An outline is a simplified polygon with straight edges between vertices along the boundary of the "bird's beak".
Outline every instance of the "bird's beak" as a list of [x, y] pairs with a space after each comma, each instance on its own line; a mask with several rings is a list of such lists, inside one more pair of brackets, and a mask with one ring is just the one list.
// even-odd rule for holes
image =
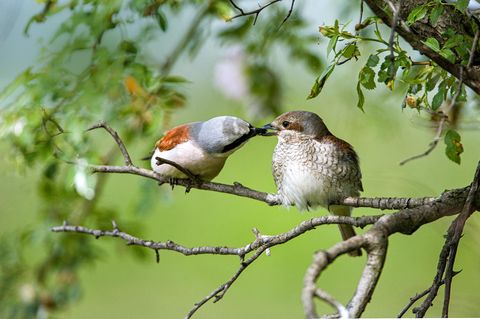
[[259, 135], [264, 136], [266, 133], [267, 135], [267, 129], [263, 128], [264, 127], [260, 128], [254, 127], [253, 130], [253, 136]]
[[[259, 135], [266, 136], [270, 136], [277, 135], [278, 129], [275, 127], [270, 123], [265, 125], [262, 128], [265, 132], [262, 134]], [[274, 130], [269, 132], [268, 130]]]

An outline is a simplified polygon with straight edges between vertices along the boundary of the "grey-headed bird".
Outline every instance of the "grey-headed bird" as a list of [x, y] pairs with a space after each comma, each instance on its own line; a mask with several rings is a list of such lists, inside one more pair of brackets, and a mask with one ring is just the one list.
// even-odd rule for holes
[[163, 163], [157, 159], [157, 157], [172, 161], [186, 169], [196, 176], [203, 180], [209, 181], [218, 175], [223, 167], [228, 157], [252, 137], [261, 133], [266, 133], [265, 129], [253, 127], [251, 124], [239, 118], [231, 116], [219, 116], [203, 122], [196, 122], [184, 124], [173, 128], [167, 131], [163, 137], [157, 141], [151, 160], [151, 166], [154, 171], [162, 175], [174, 178], [187, 178], [185, 174], [173, 166]]
[[[273, 154], [272, 171], [278, 192], [275, 198], [285, 206], [295, 205], [299, 210], [306, 210], [318, 206], [326, 207], [332, 214], [343, 216], [351, 216], [351, 207], [329, 204], [350, 196], [358, 197], [361, 191], [363, 191], [358, 156], [350, 144], [334, 136], [328, 129], [321, 118], [315, 113], [304, 111], [293, 111], [282, 114], [269, 124], [262, 128], [274, 130], [264, 135], [275, 135], [279, 138]], [[338, 225], [344, 240], [356, 235], [352, 225]], [[361, 250], [349, 252], [353, 256], [361, 256]]]

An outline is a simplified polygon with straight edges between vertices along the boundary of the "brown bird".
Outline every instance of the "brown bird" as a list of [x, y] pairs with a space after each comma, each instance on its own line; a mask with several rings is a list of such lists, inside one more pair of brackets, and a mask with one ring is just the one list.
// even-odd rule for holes
[[[330, 204], [346, 197], [358, 197], [361, 191], [363, 191], [358, 156], [350, 144], [334, 136], [328, 129], [320, 117], [315, 113], [304, 111], [293, 111], [282, 114], [271, 123], [262, 128], [273, 130], [265, 135], [275, 135], [279, 138], [273, 154], [272, 171], [278, 192], [275, 198], [285, 206], [295, 205], [299, 210], [308, 210], [319, 205], [326, 208], [334, 215], [351, 216], [352, 207]], [[338, 225], [344, 240], [356, 235], [352, 225]], [[353, 256], [361, 256], [361, 250], [349, 252]]]

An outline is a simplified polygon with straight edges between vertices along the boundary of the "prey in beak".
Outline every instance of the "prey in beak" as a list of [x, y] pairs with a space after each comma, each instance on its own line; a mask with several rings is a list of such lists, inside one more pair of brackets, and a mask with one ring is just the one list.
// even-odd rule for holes
[[265, 125], [260, 129], [263, 129], [264, 131], [263, 133], [259, 133], [259, 135], [266, 136], [272, 136], [277, 135], [279, 130], [270, 123]]

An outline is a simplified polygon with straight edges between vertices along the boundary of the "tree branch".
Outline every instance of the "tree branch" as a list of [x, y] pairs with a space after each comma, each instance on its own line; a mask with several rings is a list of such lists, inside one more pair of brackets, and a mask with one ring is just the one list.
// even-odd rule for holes
[[[395, 4], [402, 3], [399, 19], [400, 23], [395, 27], [396, 32], [406, 40], [414, 49], [427, 56], [441, 67], [451, 74], [460, 79], [461, 70], [465, 67], [456, 62], [452, 63], [424, 44], [427, 38], [432, 37], [440, 41], [441, 47], [446, 40], [442, 39], [441, 34], [448, 29], [454, 30], [458, 34], [473, 36], [473, 32], [471, 32], [470, 18], [466, 15], [461, 13], [450, 6], [446, 6], [441, 18], [436, 25], [431, 25], [429, 19], [422, 19], [415, 22], [412, 26], [408, 27], [404, 22], [412, 9], [426, 3], [422, 0], [364, 0], [374, 13], [377, 16], [386, 24], [391, 27], [394, 25], [393, 17], [389, 8], [388, 1]], [[480, 67], [477, 65], [472, 65], [464, 69], [463, 79], [465, 84], [478, 94], [480, 94]], [[477, 48], [473, 51], [477, 53]]]
[[[254, 232], [256, 239], [245, 246], [236, 248], [220, 246], [201, 246], [189, 248], [171, 241], [161, 242], [142, 239], [121, 231], [114, 221], [112, 230], [100, 230], [77, 226], [70, 226], [65, 222], [62, 226], [52, 227], [52, 232], [69, 232], [86, 234], [99, 238], [104, 236], [121, 238], [129, 245], [141, 246], [155, 251], [156, 260], [159, 261], [159, 250], [174, 251], [188, 256], [202, 254], [225, 255], [238, 255], [241, 261], [238, 269], [226, 282], [195, 304], [185, 318], [189, 318], [206, 303], [211, 300], [215, 302], [221, 299], [242, 273], [249, 266], [265, 252], [268, 254], [270, 248], [287, 242], [319, 226], [329, 224], [347, 224], [358, 227], [373, 225], [367, 232], [338, 243], [326, 251], [320, 251], [315, 254], [314, 259], [305, 276], [302, 297], [305, 313], [310, 319], [317, 316], [313, 299], [319, 298], [334, 306], [342, 317], [347, 311], [350, 317], [360, 317], [372, 295], [381, 274], [387, 251], [388, 237], [394, 233], [412, 234], [421, 226], [446, 216], [456, 214], [464, 208], [467, 215], [460, 214], [465, 220], [480, 203], [479, 188], [480, 162], [475, 179], [470, 187], [445, 191], [439, 198], [346, 198], [330, 204], [338, 204], [355, 207], [373, 207], [379, 209], [401, 209], [395, 213], [383, 215], [356, 217], [327, 215], [307, 220], [287, 232], [272, 236], [262, 235], [256, 229]], [[102, 173], [120, 173], [133, 174], [152, 179], [161, 184], [168, 182], [186, 187], [225, 193], [245, 197], [264, 202], [270, 205], [279, 205], [275, 195], [250, 189], [238, 183], [231, 185], [200, 181], [192, 185], [192, 181], [188, 179], [172, 180], [168, 177], [134, 165], [126, 148], [118, 134], [105, 123], [100, 123], [89, 129], [104, 128], [113, 137], [123, 156], [126, 166], [90, 165], [91, 171]], [[335, 301], [335, 299], [318, 288], [316, 282], [324, 270], [340, 256], [363, 247], [367, 253], [367, 262], [355, 293], [346, 307]], [[172, 165], [181, 169], [185, 169], [175, 163], [166, 161], [166, 165]], [[253, 253], [246, 261], [245, 258], [249, 253]]]
[[[360, 317], [371, 298], [382, 271], [384, 261], [387, 253], [388, 237], [394, 233], [412, 234], [421, 226], [432, 222], [446, 215], [456, 214], [461, 211], [470, 191], [470, 187], [444, 192], [440, 198], [433, 202], [419, 207], [404, 209], [392, 214], [384, 215], [365, 233], [336, 244], [331, 248], [325, 251], [320, 251], [315, 254], [314, 261], [308, 269], [305, 276], [302, 300], [307, 318], [314, 318], [318, 317], [313, 300], [317, 281], [323, 271], [339, 257], [353, 250], [363, 248], [367, 251], [367, 262], [354, 295], [347, 306], [350, 317]], [[480, 207], [480, 197], [477, 192], [472, 203], [473, 207]]]
[[336, 309], [338, 314], [341, 319], [345, 319], [350, 318], [349, 313], [345, 306], [343, 305], [337, 300], [331, 296], [331, 295], [324, 291], [319, 288], [317, 288], [314, 293], [314, 296], [319, 299], [322, 300]]

